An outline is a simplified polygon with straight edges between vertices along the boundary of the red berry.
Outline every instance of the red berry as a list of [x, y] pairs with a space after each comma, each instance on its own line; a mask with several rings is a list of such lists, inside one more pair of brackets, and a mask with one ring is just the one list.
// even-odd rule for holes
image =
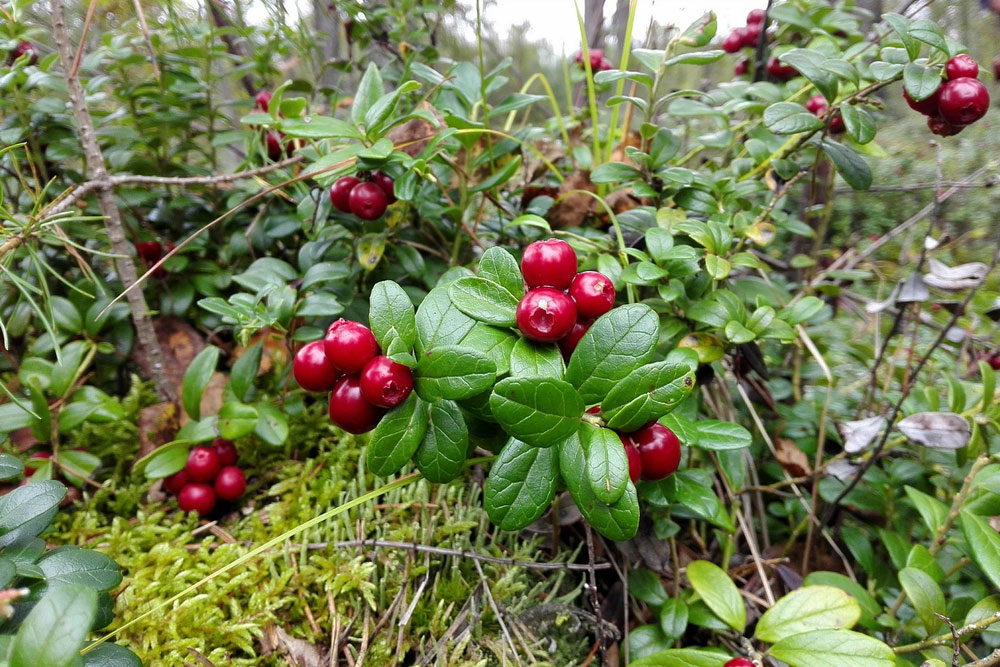
[[597, 318], [611, 310], [614, 304], [616, 292], [611, 280], [602, 273], [594, 271], [584, 271], [575, 276], [569, 288], [569, 295], [575, 302], [578, 316], [589, 318]]
[[254, 97], [254, 103], [256, 108], [266, 113], [269, 108], [269, 104], [272, 98], [272, 93], [266, 90], [262, 90]]
[[142, 241], [134, 243], [138, 255], [147, 263], [154, 263], [162, 257], [163, 253], [163, 248], [158, 241]]
[[746, 75], [749, 71], [749, 58], [742, 58], [734, 65], [734, 76], [741, 76]]
[[207, 482], [213, 479], [221, 467], [221, 463], [218, 455], [213, 448], [205, 446], [199, 446], [192, 449], [189, 455], [185, 469], [190, 479], [195, 482]]
[[373, 429], [378, 423], [385, 411], [366, 401], [360, 387], [360, 381], [358, 375], [349, 375], [341, 378], [331, 392], [329, 406], [329, 415], [331, 420], [335, 425], [348, 432], [356, 434], [364, 433]]
[[599, 405], [595, 405], [585, 411], [588, 414], [600, 414], [601, 412], [601, 406]]
[[798, 74], [796, 69], [779, 61], [777, 57], [773, 56], [769, 58], [767, 65], [767, 70], [770, 75], [777, 79], [782, 80], [790, 79]]
[[987, 362], [993, 370], [1000, 370], [1000, 354], [995, 354], [988, 357]]
[[533, 242], [524, 251], [521, 262], [521, 268], [525, 283], [531, 288], [538, 287], [552, 287], [560, 289], [567, 289], [577, 273], [577, 260], [576, 253], [569, 244], [561, 240], [551, 238], [546, 240]]
[[931, 96], [923, 100], [917, 101], [912, 98], [904, 88], [903, 93], [904, 98], [909, 107], [924, 115], [931, 116], [936, 116], [938, 111], [940, 88], [934, 92]]
[[388, 205], [393, 203], [397, 200], [394, 194], [394, 182], [392, 178], [386, 174], [380, 171], [377, 171], [372, 174], [371, 181], [375, 184], [382, 190], [386, 197]]
[[295, 355], [293, 365], [293, 375], [300, 386], [308, 391], [317, 392], [329, 391], [340, 377], [341, 373], [328, 358], [325, 349], [325, 341], [318, 340], [305, 344]]
[[952, 136], [957, 134], [963, 130], [965, 126], [956, 126], [952, 125], [943, 119], [935, 116], [936, 117], [928, 117], [927, 122], [928, 128], [933, 134], [944, 137]]
[[181, 489], [178, 495], [178, 504], [181, 510], [185, 512], [189, 512], [193, 511], [203, 516], [209, 514], [214, 508], [216, 501], [216, 496], [211, 485], [203, 483], [189, 483]]
[[544, 287], [529, 291], [521, 300], [517, 308], [516, 315], [517, 324], [521, 332], [529, 339], [540, 342], [555, 342], [570, 333], [577, 321], [577, 311], [572, 299], [564, 293], [556, 289]]
[[412, 391], [413, 385], [413, 378], [411, 370], [406, 366], [398, 363], [386, 356], [378, 356], [367, 363], [360, 376], [360, 386], [362, 394], [367, 401], [379, 407], [392, 408], [404, 402]]
[[268, 156], [272, 161], [276, 161], [280, 160], [283, 154], [283, 147], [278, 132], [268, 131], [265, 138]]
[[941, 87], [939, 97], [939, 113], [944, 120], [953, 125], [968, 125], [980, 119], [987, 113], [990, 102], [990, 97], [985, 86], [976, 79], [964, 77], [945, 82]]
[[723, 667], [755, 667], [754, 663], [747, 658], [742, 657], [738, 657], [730, 660], [725, 663]]
[[26, 41], [20, 41], [12, 51], [9, 60], [12, 62], [23, 56], [27, 55], [29, 59], [27, 64], [32, 65], [37, 64], [38, 56], [32, 44]]
[[609, 59], [605, 57], [606, 58], [601, 58], [600, 62], [598, 66], [597, 71], [605, 71], [613, 69], [613, 64]]
[[679, 440], [671, 430], [660, 424], [655, 422], [630, 435], [630, 439], [634, 442], [641, 456], [642, 462], [642, 479], [649, 481], [656, 481], [665, 478], [676, 470], [680, 462], [681, 452]]
[[[568, 362], [572, 354], [585, 333], [590, 327], [593, 321], [585, 320], [576, 322], [570, 331], [566, 336], [559, 340], [559, 346], [564, 359]], [[598, 414], [600, 411], [600, 407], [596, 405]]]
[[387, 196], [378, 185], [370, 182], [361, 182], [350, 191], [349, 198], [350, 211], [356, 216], [365, 220], [375, 220], [382, 216], [386, 209], [388, 204]]
[[167, 491], [174, 494], [178, 494], [189, 482], [189, 477], [186, 471], [183, 468], [182, 470], [164, 479], [162, 485]]
[[751, 10], [747, 16], [747, 24], [761, 24], [765, 19], [765, 11], [762, 9], [755, 9]]
[[221, 438], [217, 438], [213, 440], [212, 446], [219, 458], [222, 467], [236, 465], [238, 458], [238, 454], [235, 445], [229, 440]]
[[244, 494], [247, 485], [245, 475], [241, 469], [233, 465], [229, 465], [221, 469], [215, 479], [214, 486], [214, 490], [216, 495], [223, 500], [234, 501], [238, 499]]
[[846, 129], [844, 121], [842, 116], [839, 114], [831, 119], [829, 127], [832, 134], [839, 134], [843, 133]]
[[805, 104], [805, 108], [815, 115], [820, 116], [827, 108], [827, 102], [825, 97], [821, 94], [817, 94], [808, 99]]
[[947, 79], [952, 80], [965, 77], [976, 78], [979, 72], [979, 65], [977, 61], [968, 54], [960, 54], [951, 58], [945, 65], [945, 72]]
[[24, 466], [26, 477], [32, 476], [40, 466], [31, 465], [30, 461], [35, 460], [48, 460], [52, 458], [52, 453], [47, 451], [42, 451], [40, 452], [35, 452], [28, 457], [28, 460], [24, 462]]
[[722, 42], [722, 47], [725, 52], [730, 53], [736, 53], [743, 47], [743, 37], [742, 32], [737, 29], [730, 32]]
[[330, 195], [331, 203], [339, 210], [346, 213], [350, 213], [351, 209], [349, 201], [349, 196], [354, 187], [358, 185], [361, 181], [357, 178], [353, 176], [343, 176], [334, 183], [330, 189]]
[[629, 467], [629, 475], [633, 484], [637, 483], [641, 477], [643, 468], [641, 455], [639, 451], [629, 438], [623, 435], [619, 434], [621, 440], [625, 450]]
[[336, 321], [328, 328], [324, 343], [325, 355], [329, 362], [337, 369], [344, 373], [356, 373], [361, 371], [369, 361], [379, 354], [379, 346], [371, 330], [362, 324], [341, 318]]
[[762, 30], [762, 26], [758, 23], [751, 23], [744, 27], [739, 29], [741, 34], [743, 46], [749, 48], [756, 48], [759, 41]]
[[590, 64], [593, 71], [598, 71], [601, 61], [604, 57], [604, 49], [588, 49], [588, 52]]
[[1000, 80], [1000, 54], [994, 60], [992, 64], [993, 68], [993, 71], [995, 79]]

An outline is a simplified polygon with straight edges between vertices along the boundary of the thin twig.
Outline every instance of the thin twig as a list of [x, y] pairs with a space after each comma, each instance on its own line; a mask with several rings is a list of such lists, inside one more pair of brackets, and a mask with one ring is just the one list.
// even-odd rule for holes
[[587, 566], [589, 577], [588, 587], [589, 597], [596, 619], [596, 624], [601, 655], [601, 664], [604, 665], [607, 661], [607, 644], [601, 621], [602, 621], [601, 611], [597, 593], [597, 585], [595, 571], [593, 539], [593, 534], [589, 522], [584, 522], [588, 554], [588, 566]]
[[514, 659], [517, 664], [522, 664], [516, 648], [505, 623], [502, 615], [492, 595], [490, 587], [480, 564], [478, 560], [474, 560], [473, 562], [483, 584], [485, 594], [499, 624], [503, 635], [512, 652]]
[[[938, 188], [938, 182], [919, 182], [910, 184], [873, 186], [861, 193], [878, 192], [906, 192]], [[982, 182], [971, 183], [965, 180], [957, 181], [941, 181], [941, 186], [959, 189], [967, 189], [990, 188], [1000, 185], [1000, 178], [993, 176]], [[847, 194], [858, 193], [851, 187], [841, 187], [834, 190], [834, 194]]]
[[996, 612], [984, 618], [960, 628], [953, 633], [944, 634], [933, 637], [914, 643], [902, 646], [896, 647], [892, 650], [897, 654], [903, 654], [916, 652], [943, 645], [953, 641], [953, 636], [956, 635], [960, 638], [981, 632], [989, 628], [1000, 621], [1000, 612]]

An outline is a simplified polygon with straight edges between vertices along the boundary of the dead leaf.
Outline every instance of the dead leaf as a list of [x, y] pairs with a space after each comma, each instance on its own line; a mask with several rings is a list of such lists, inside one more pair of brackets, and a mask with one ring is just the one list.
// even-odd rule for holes
[[914, 272], [904, 282], [896, 299], [897, 302], [902, 303], [924, 302], [928, 300], [930, 295], [926, 284], [925, 284], [921, 274]]
[[162, 445], [173, 440], [176, 433], [180, 427], [178, 409], [177, 405], [173, 403], [160, 403], [145, 407], [140, 412], [137, 424], [140, 447], [136, 458], [143, 457]]
[[[182, 319], [171, 316], [155, 318], [153, 323], [162, 352], [165, 370], [171, 384], [179, 396], [184, 372], [189, 364], [200, 351], [206, 347], [206, 343], [198, 331]], [[146, 378], [151, 375], [151, 368], [142, 347], [137, 347], [133, 356]]]
[[792, 440], [785, 438], [777, 438], [776, 443], [776, 453], [778, 462], [788, 473], [794, 477], [801, 477], [809, 474], [811, 469], [808, 457]]
[[872, 443], [884, 426], [886, 421], [882, 415], [854, 421], [837, 422], [836, 427], [843, 441], [843, 447], [846, 452], [852, 454], [860, 452]]
[[327, 664], [325, 652], [309, 642], [291, 636], [280, 627], [268, 622], [265, 626], [261, 642], [262, 652], [266, 657], [278, 651], [285, 656], [289, 664], [298, 667], [323, 667]]
[[559, 187], [559, 195], [566, 195], [552, 207], [547, 217], [550, 224], [553, 228], [558, 228], [580, 226], [588, 215], [593, 211], [595, 204], [594, 198], [581, 192], [566, 194], [575, 190], [585, 190], [591, 192], [596, 192], [596, 186], [589, 180], [589, 171], [577, 171], [569, 175]]
[[861, 467], [844, 459], [840, 459], [832, 462], [826, 466], [826, 470], [827, 474], [843, 482], [847, 482], [853, 478]]
[[31, 427], [24, 427], [9, 433], [8, 437], [15, 450], [19, 452], [24, 452], [40, 443], [34, 436]]
[[921, 445], [937, 449], [953, 450], [960, 449], [968, 444], [971, 435], [971, 431], [968, 421], [959, 415], [951, 412], [925, 412], [912, 415], [901, 420], [895, 427], [910, 440]]
[[438, 132], [438, 128], [444, 125], [444, 120], [436, 109], [425, 101], [416, 108], [429, 112], [438, 123], [437, 127], [424, 118], [414, 118], [391, 129], [385, 136], [393, 142], [396, 149], [414, 157], [423, 151], [429, 142]]
[[979, 262], [967, 263], [951, 267], [933, 258], [928, 258], [929, 272], [923, 278], [927, 285], [944, 290], [960, 290], [972, 288], [978, 286], [990, 269], [986, 264]]
[[631, 159], [625, 151], [625, 148], [630, 146], [637, 149], [641, 148], [641, 134], [637, 131], [631, 131], [623, 142], [619, 143], [612, 152], [610, 161], [615, 162], [620, 162], [634, 166], [638, 165]]

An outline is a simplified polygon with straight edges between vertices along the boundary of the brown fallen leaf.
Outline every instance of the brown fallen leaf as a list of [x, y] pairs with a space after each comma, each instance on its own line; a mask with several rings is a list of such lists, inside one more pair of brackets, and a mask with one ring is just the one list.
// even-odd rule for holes
[[[182, 319], [171, 316], [155, 318], [153, 323], [162, 352], [165, 370], [170, 381], [179, 395], [184, 372], [189, 364], [200, 351], [207, 345], [200, 333]], [[148, 360], [141, 347], [137, 347], [133, 356], [146, 378], [152, 376]]]
[[180, 426], [178, 405], [173, 403], [158, 403], [141, 409], [137, 424], [140, 447], [137, 458], [143, 457], [162, 445], [173, 440], [176, 433]]
[[777, 438], [776, 443], [776, 447], [777, 459], [779, 463], [788, 473], [794, 477], [798, 477], [810, 474], [811, 467], [807, 455], [791, 440], [786, 438]]
[[566, 194], [576, 190], [583, 190], [596, 193], [596, 187], [590, 180], [588, 171], [576, 171], [569, 175], [559, 187], [559, 196], [565, 195], [552, 208], [547, 216], [550, 225], [554, 228], [581, 226], [586, 217], [595, 209], [595, 198], [581, 192]]
[[431, 113], [438, 122], [438, 127], [422, 118], [415, 118], [391, 129], [386, 135], [393, 143], [397, 149], [413, 157], [419, 154], [427, 145], [431, 138], [437, 134], [440, 127], [444, 126], [444, 121], [439, 112], [431, 105], [425, 101], [420, 104], [417, 108]]
[[266, 656], [279, 652], [286, 656], [289, 664], [298, 667], [322, 667], [327, 664], [325, 652], [316, 646], [307, 641], [293, 637], [279, 627], [269, 622], [265, 626], [261, 642], [262, 653]]

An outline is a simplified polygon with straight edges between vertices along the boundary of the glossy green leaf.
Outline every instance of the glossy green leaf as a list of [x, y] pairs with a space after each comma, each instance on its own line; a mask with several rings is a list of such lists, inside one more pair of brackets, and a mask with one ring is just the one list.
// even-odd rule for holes
[[996, 588], [1000, 588], [1000, 535], [991, 526], [988, 519], [973, 514], [963, 509], [960, 514], [960, 520], [962, 531], [968, 546], [966, 553], [979, 567]]
[[698, 560], [687, 564], [687, 576], [692, 586], [699, 596], [714, 613], [731, 627], [740, 632], [744, 631], [746, 624], [746, 608], [738, 590], [726, 572], [710, 561]]
[[378, 283], [372, 288], [369, 309], [369, 323], [377, 341], [383, 350], [388, 350], [391, 344], [398, 339], [407, 351], [415, 345], [417, 334], [416, 320], [412, 302], [408, 294], [394, 281], [386, 280]]
[[877, 639], [849, 630], [815, 630], [786, 637], [772, 646], [768, 654], [792, 667], [831, 667], [831, 665], [857, 667], [894, 667], [895, 659], [892, 649]]
[[0, 548], [4, 548], [38, 535], [45, 530], [58, 510], [59, 504], [65, 496], [66, 489], [61, 483], [51, 480], [43, 480], [16, 487], [8, 493], [0, 497]]
[[496, 366], [496, 376], [506, 375], [510, 370], [511, 357], [513, 349], [519, 337], [510, 331], [483, 324], [478, 324], [461, 340], [460, 347], [469, 348], [480, 352], [487, 356]]
[[656, 484], [662, 492], [666, 500], [677, 506], [672, 510], [674, 514], [706, 520], [720, 528], [732, 532], [734, 527], [720, 500], [711, 486], [706, 486], [703, 479], [698, 477], [692, 471], [680, 470]]
[[519, 300], [524, 294], [524, 281], [516, 260], [507, 250], [498, 246], [492, 246], [485, 251], [479, 261], [478, 275], [500, 285]]
[[664, 602], [660, 609], [659, 616], [660, 626], [665, 635], [669, 638], [674, 639], [678, 639], [685, 633], [688, 623], [688, 608], [686, 604], [683, 600], [676, 598], [670, 598]]
[[489, 473], [484, 492], [484, 506], [491, 520], [503, 530], [518, 530], [532, 523], [542, 516], [552, 503], [559, 479], [558, 452], [554, 447], [534, 447], [512, 437], [500, 452]]
[[208, 346], [199, 353], [192, 361], [184, 373], [181, 390], [181, 400], [185, 410], [192, 419], [196, 420], [200, 419], [200, 404], [202, 395], [215, 371], [220, 351], [218, 347]]
[[923, 520], [925, 525], [932, 534], [936, 532], [946, 519], [949, 509], [947, 505], [940, 501], [910, 486], [905, 486], [904, 490]]
[[190, 447], [186, 441], [177, 441], [163, 445], [144, 458], [140, 460], [135, 467], [137, 471], [141, 470], [147, 479], [153, 480], [166, 478], [184, 468], [189, 454]]
[[253, 433], [264, 442], [272, 447], [281, 447], [288, 438], [289, 426], [286, 414], [279, 408], [267, 403], [257, 403], [258, 420], [254, 428]]
[[428, 413], [424, 404], [414, 393], [405, 402], [385, 414], [372, 433], [368, 445], [366, 462], [369, 472], [379, 476], [387, 476], [396, 472], [408, 462], [417, 450], [425, 436], [428, 426]]
[[362, 125], [365, 121], [368, 110], [383, 96], [384, 90], [382, 78], [376, 63], [370, 62], [355, 91], [350, 114], [352, 122], [356, 125]]
[[817, 586], [829, 586], [838, 588], [844, 591], [854, 598], [861, 610], [860, 622], [867, 627], [875, 627], [875, 617], [882, 613], [882, 607], [874, 597], [862, 586], [850, 578], [838, 573], [822, 571], [814, 571], [807, 575], [803, 582], [804, 586], [810, 587]]
[[581, 421], [579, 433], [587, 461], [587, 478], [592, 490], [599, 500], [610, 506], [626, 492], [629, 481], [629, 467], [626, 453], [620, 437], [614, 431]]
[[426, 433], [415, 454], [414, 461], [418, 469], [428, 481], [436, 483], [445, 483], [454, 479], [461, 473], [469, 448], [469, 435], [467, 426], [459, 406], [451, 400], [438, 400], [428, 405], [428, 424]]
[[416, 350], [418, 354], [437, 346], [458, 344], [475, 326], [476, 321], [459, 310], [449, 299], [447, 284], [431, 289], [418, 308], [415, 316], [416, 332]]
[[597, 319], [580, 341], [570, 360], [566, 373], [566, 380], [578, 389], [585, 402], [589, 404], [601, 402], [616, 385], [633, 371], [651, 359], [658, 339], [659, 320], [656, 314], [649, 306], [642, 304], [631, 304], [616, 308]]
[[336, 138], [361, 139], [361, 133], [351, 124], [339, 119], [322, 116], [306, 116], [302, 118], [294, 118], [282, 119], [279, 125], [280, 130], [291, 137], [318, 139]]
[[469, 186], [467, 191], [475, 193], [493, 189], [505, 183], [513, 177], [521, 167], [522, 159], [521, 155], [516, 155], [514, 158], [510, 159], [501, 167], [488, 177], [482, 181]]
[[442, 398], [456, 400], [470, 397], [487, 390], [496, 378], [496, 366], [487, 355], [480, 351], [463, 346], [453, 345], [446, 345], [436, 347], [425, 352], [418, 362], [414, 376], [416, 392], [427, 402]]
[[633, 484], [629, 480], [625, 493], [614, 503], [610, 505], [601, 502], [594, 493], [587, 479], [585, 454], [579, 437], [575, 433], [558, 444], [560, 473], [577, 507], [592, 527], [607, 538], [618, 541], [630, 539], [637, 533], [639, 518], [639, 508], [637, 492]]
[[634, 166], [619, 162], [611, 162], [600, 165], [591, 171], [590, 178], [593, 183], [612, 183], [625, 182], [642, 179], [642, 172]]
[[142, 667], [141, 661], [131, 650], [115, 644], [104, 642], [86, 653], [83, 657], [83, 667]]
[[613, 388], [601, 402], [603, 416], [609, 427], [621, 432], [629, 432], [637, 430], [646, 424], [659, 419], [669, 412], [689, 395], [695, 384], [694, 375], [687, 364], [666, 361], [645, 365], [631, 372]]
[[[693, 445], [701, 449], [720, 451], [746, 448], [752, 444], [752, 437], [749, 431], [744, 427], [734, 423], [715, 420], [698, 420], [695, 424], [698, 434], [698, 439]], [[682, 440], [682, 444], [689, 444]]]
[[708, 650], [694, 649], [671, 649], [657, 652], [629, 663], [629, 667], [721, 667], [732, 658], [729, 655]]
[[122, 582], [121, 568], [108, 556], [100, 552], [68, 545], [55, 548], [40, 558], [38, 564], [45, 576], [47, 586], [51, 588], [62, 585], [77, 584], [85, 586], [99, 592], [111, 591]]
[[542, 447], [551, 447], [573, 434], [579, 426], [584, 409], [584, 403], [578, 392], [568, 383], [559, 379], [543, 377], [509, 377], [497, 383], [490, 398], [490, 407], [494, 416], [508, 434], [530, 445]]
[[514, 377], [550, 377], [562, 380], [565, 370], [563, 359], [558, 347], [553, 345], [536, 344], [524, 338], [518, 338], [511, 352], [509, 374]]
[[823, 121], [800, 104], [789, 102], [779, 102], [769, 106], [765, 109], [763, 117], [765, 125], [771, 132], [781, 135], [820, 130], [823, 126]]
[[263, 351], [262, 341], [257, 341], [240, 356], [232, 367], [229, 386], [238, 400], [244, 400], [258, 373]]
[[812, 630], [829, 629], [849, 629], [855, 625], [861, 616], [861, 609], [857, 601], [849, 594], [838, 588], [827, 586], [806, 586], [790, 592], [780, 599], [759, 618], [755, 631], [755, 637], [766, 642], [773, 643], [792, 635]]
[[857, 106], [849, 104], [844, 104], [839, 108], [844, 121], [846, 130], [850, 137], [859, 144], [866, 144], [870, 142], [875, 138], [876, 132], [876, 125], [873, 116], [866, 110]]
[[8, 480], [20, 476], [24, 470], [23, 464], [19, 458], [7, 453], [0, 453], [0, 480]]
[[219, 412], [217, 426], [220, 437], [230, 440], [234, 440], [252, 433], [256, 427], [259, 416], [256, 408], [251, 405], [231, 401], [223, 405]]
[[513, 327], [516, 322], [516, 311], [519, 299], [500, 284], [481, 277], [464, 277], [456, 280], [449, 285], [448, 294], [455, 306], [462, 312], [478, 321], [502, 327]]
[[654, 572], [644, 569], [629, 571], [628, 580], [628, 590], [633, 597], [651, 607], [660, 608], [670, 599], [665, 590], [659, 576]]
[[946, 614], [944, 596], [938, 584], [924, 571], [911, 567], [906, 567], [899, 571], [899, 581], [909, 600], [914, 607], [928, 636], [934, 634], [941, 627], [941, 621], [934, 614]]
[[866, 190], [871, 187], [873, 176], [869, 166], [862, 156], [847, 146], [827, 139], [822, 139], [821, 144], [823, 150], [832, 160], [838, 172], [847, 184], [856, 190]]
[[49, 590], [34, 607], [21, 625], [11, 644], [9, 659], [12, 666], [70, 667], [80, 659], [79, 652], [96, 616], [97, 606], [97, 593], [92, 589], [79, 585], [64, 585]]

